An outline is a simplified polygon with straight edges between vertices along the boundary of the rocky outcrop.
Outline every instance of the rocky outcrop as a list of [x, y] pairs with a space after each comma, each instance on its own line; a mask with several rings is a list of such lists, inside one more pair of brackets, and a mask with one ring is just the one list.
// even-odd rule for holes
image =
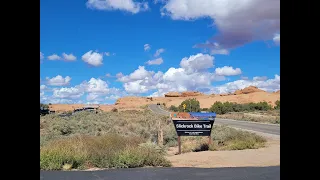
[[177, 92], [169, 92], [164, 95], [166, 97], [181, 97], [181, 93]]
[[188, 91], [180, 93], [178, 92], [170, 92], [164, 95], [166, 97], [189, 97], [196, 96], [200, 96], [204, 95], [203, 93], [196, 91]]
[[234, 95], [244, 94], [248, 94], [258, 92], [266, 92], [254, 86], [250, 86], [243, 89], [239, 90], [238, 91], [237, 89], [234, 93]]
[[196, 91], [185, 91], [187, 92], [182, 92], [181, 95], [181, 97], [185, 97], [196, 96], [200, 96], [205, 95], [203, 93]]
[[232, 94], [227, 93], [223, 93], [225, 94], [219, 94], [219, 96], [228, 96]]

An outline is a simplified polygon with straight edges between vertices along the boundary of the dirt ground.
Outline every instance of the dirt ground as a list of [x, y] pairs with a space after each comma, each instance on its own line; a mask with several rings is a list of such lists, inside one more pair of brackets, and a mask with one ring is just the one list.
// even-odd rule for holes
[[280, 136], [264, 134], [265, 133], [256, 133], [267, 138], [267, 143], [265, 148], [233, 151], [214, 151], [192, 152], [179, 155], [174, 155], [178, 150], [177, 148], [173, 148], [169, 149], [168, 156], [167, 158], [171, 161], [174, 167], [199, 167], [203, 168], [224, 167], [245, 167], [252, 166], [256, 167], [271, 166], [280, 165]]

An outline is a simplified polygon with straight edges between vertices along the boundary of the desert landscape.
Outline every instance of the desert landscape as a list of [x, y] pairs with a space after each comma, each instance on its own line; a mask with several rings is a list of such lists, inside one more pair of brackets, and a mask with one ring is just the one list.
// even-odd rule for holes
[[[218, 101], [221, 102], [231, 102], [241, 104], [253, 102], [254, 103], [262, 102], [266, 102], [274, 107], [276, 101], [280, 99], [280, 90], [276, 92], [267, 92], [257, 88], [258, 87], [250, 86], [249, 87], [236, 91], [230, 94], [216, 94], [206, 95], [200, 92], [184, 92], [180, 93], [176, 92], [170, 92], [164, 95], [164, 97], [123, 97], [118, 99], [115, 104], [109, 105], [100, 104], [99, 107], [102, 111], [111, 111], [114, 107], [120, 111], [127, 110], [142, 110], [146, 105], [159, 103], [169, 107], [172, 105], [177, 106], [181, 104], [185, 100], [189, 98], [193, 98], [197, 99], [200, 103], [201, 108], [210, 108], [212, 104]], [[77, 108], [81, 108], [85, 106], [84, 104], [53, 104], [49, 106], [50, 110], [53, 110], [57, 112], [71, 111]]]
[[244, 179], [248, 180], [269, 179], [276, 180], [280, 178], [280, 9], [280, 0], [265, 1], [261, 0], [243, 1], [189, 0], [105, 0], [67, 1], [41, 1], [40, 6], [40, 179], [64, 179], [87, 180], [105, 179], [120, 180], [160, 179], [173, 180], [199, 179], [203, 180]]
[[[280, 138], [276, 135], [264, 134], [260, 132], [250, 132], [222, 125], [214, 125], [211, 136], [213, 144], [208, 144], [208, 137], [182, 137], [182, 154], [177, 154], [177, 135], [173, 125], [168, 116], [157, 114], [149, 109], [147, 105], [152, 104], [158, 104], [167, 111], [173, 106], [178, 107], [182, 102], [195, 98], [200, 104], [200, 109], [210, 109], [217, 102], [228, 105], [244, 105], [250, 103], [255, 106], [262, 102], [267, 103], [268, 110], [252, 110], [248, 112], [229, 112], [217, 115], [218, 118], [228, 118], [236, 120], [252, 121], [276, 124], [280, 123], [280, 101], [280, 91], [270, 93], [251, 86], [230, 94], [205, 95], [199, 92], [184, 92], [180, 93], [174, 92], [167, 93], [164, 97], [127, 97], [119, 98], [114, 105], [99, 105], [100, 113], [84, 112], [78, 112], [70, 116], [63, 117], [59, 116], [59, 112], [73, 111], [75, 109], [84, 107], [84, 104], [50, 104], [49, 109], [58, 112], [40, 117], [40, 168], [47, 170], [64, 170], [79, 169], [83, 170], [113, 168], [126, 168], [150, 166], [177, 167], [234, 167], [257, 166], [274, 166], [280, 164], [279, 152]], [[159, 144], [159, 130], [160, 130], [163, 138]], [[216, 160], [214, 161], [208, 160], [208, 157]], [[140, 151], [147, 152], [140, 155]]]

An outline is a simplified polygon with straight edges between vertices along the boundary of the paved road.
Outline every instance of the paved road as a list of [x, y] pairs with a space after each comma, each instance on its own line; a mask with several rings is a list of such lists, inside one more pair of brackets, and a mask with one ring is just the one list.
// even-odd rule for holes
[[[220, 124], [227, 125], [233, 127], [250, 130], [264, 133], [276, 135], [280, 135], [280, 127], [279, 125], [267, 124], [257, 123], [244, 121], [227, 119], [216, 118], [215, 124]], [[150, 110], [156, 113], [164, 115], [168, 115], [170, 114], [169, 112], [164, 110], [159, 106], [155, 104], [151, 104], [153, 105], [149, 105]]]
[[150, 110], [155, 113], [165, 115], [170, 115], [170, 112], [167, 111], [163, 109], [158, 105], [154, 104], [150, 104], [149, 107]]
[[280, 166], [272, 166], [270, 167], [252, 167], [230, 168], [145, 168], [123, 169], [119, 169], [99, 171], [69, 171], [65, 172], [61, 171], [40, 171], [40, 180], [194, 180], [198, 179], [205, 180], [211, 180], [215, 179], [220, 180], [263, 180], [280, 180]]

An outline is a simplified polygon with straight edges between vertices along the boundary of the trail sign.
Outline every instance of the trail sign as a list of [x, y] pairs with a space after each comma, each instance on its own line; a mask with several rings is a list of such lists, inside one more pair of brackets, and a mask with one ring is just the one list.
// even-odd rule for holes
[[176, 120], [172, 119], [174, 125], [178, 136], [178, 154], [181, 154], [181, 136], [208, 136], [209, 140], [208, 144], [211, 144], [212, 142], [211, 136], [211, 132], [215, 119], [216, 118], [209, 120], [188, 120], [182, 119]]
[[211, 135], [211, 131], [214, 123], [214, 120], [173, 120], [174, 125], [178, 136], [209, 136]]
[[186, 104], [183, 104], [183, 108], [186, 109]]

